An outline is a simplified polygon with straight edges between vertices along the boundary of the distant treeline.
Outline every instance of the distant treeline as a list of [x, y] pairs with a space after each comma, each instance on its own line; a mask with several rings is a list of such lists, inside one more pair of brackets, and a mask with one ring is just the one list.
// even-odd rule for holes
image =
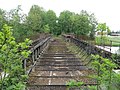
[[59, 35], [63, 33], [70, 33], [79, 35], [83, 35], [90, 36], [92, 38], [94, 37], [95, 29], [96, 29], [96, 25], [98, 24], [94, 14], [93, 13], [89, 14], [87, 11], [83, 10], [78, 14], [74, 13], [75, 12], [71, 12], [67, 10], [66, 10], [60, 13], [59, 17], [57, 17], [55, 12], [52, 10], [48, 10], [47, 12], [44, 8], [37, 6], [39, 5], [33, 5], [30, 9], [29, 13], [27, 15], [22, 13], [22, 10], [20, 5], [15, 9], [13, 9], [8, 12], [4, 10], [0, 9], [0, 30], [1, 30], [3, 25], [6, 24], [10, 25], [13, 29], [13, 34], [14, 36], [18, 41], [23, 39], [24, 37], [28, 37], [37, 33], [50, 33], [54, 35]]

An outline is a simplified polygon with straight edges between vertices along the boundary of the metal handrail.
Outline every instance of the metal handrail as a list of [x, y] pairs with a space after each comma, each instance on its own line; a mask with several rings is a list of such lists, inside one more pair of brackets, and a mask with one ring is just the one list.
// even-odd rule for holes
[[[47, 47], [50, 40], [51, 36], [49, 36], [47, 37], [39, 43], [29, 49], [31, 52], [30, 56], [29, 57], [29, 58], [24, 59], [23, 62], [23, 67], [25, 71], [26, 74], [29, 74], [36, 63], [36, 62], [39, 57], [43, 52], [46, 47]], [[27, 70], [27, 62], [30, 58], [31, 59], [32, 65], [30, 65], [30, 66]], [[38, 39], [38, 41], [39, 41], [39, 40]]]
[[[76, 45], [81, 48], [82, 50], [86, 51], [86, 53], [88, 53], [88, 54], [94, 54], [95, 56], [97, 54], [105, 58], [113, 59], [112, 55], [113, 56], [113, 53], [112, 53], [96, 46], [88, 43], [89, 43], [82, 40], [79, 40], [80, 39], [74, 38], [73, 36], [69, 36], [68, 38], [67, 35], [62, 35], [65, 38], [66, 41], [69, 41], [75, 44]], [[67, 39], [67, 40], [66, 39]]]

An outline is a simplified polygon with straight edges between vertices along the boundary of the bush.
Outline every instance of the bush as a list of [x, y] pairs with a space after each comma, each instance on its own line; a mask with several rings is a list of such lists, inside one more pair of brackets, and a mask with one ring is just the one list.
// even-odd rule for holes
[[29, 56], [30, 52], [30, 51], [27, 50], [29, 45], [30, 45], [31, 41], [28, 39], [27, 38], [24, 42], [20, 43], [16, 43], [15, 38], [13, 36], [11, 29], [12, 28], [6, 25], [4, 25], [2, 31], [0, 33], [0, 59], [1, 69], [3, 74], [0, 75], [1, 76], [0, 81], [0, 89], [3, 90], [23, 90], [24, 87], [25, 89], [25, 80], [27, 79], [27, 75], [25, 75], [25, 71], [24, 71], [22, 62], [23, 58], [27, 58]]
[[102, 38], [100, 37], [96, 37], [95, 39], [95, 43], [98, 45], [103, 45], [110, 46], [111, 43], [108, 37], [104, 36]]

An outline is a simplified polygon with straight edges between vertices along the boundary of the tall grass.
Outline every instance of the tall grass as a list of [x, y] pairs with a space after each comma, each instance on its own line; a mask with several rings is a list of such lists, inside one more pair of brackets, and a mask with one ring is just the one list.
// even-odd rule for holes
[[101, 39], [101, 36], [96, 36], [95, 40], [95, 44], [98, 45], [112, 46], [120, 46], [120, 36], [103, 36]]

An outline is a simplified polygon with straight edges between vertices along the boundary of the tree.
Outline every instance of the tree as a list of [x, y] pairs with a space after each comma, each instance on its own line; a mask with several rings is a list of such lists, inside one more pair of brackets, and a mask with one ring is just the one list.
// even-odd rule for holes
[[56, 28], [56, 22], [57, 18], [55, 12], [51, 10], [48, 10], [46, 13], [46, 19], [45, 20], [47, 21], [45, 21], [47, 25], [48, 23], [50, 30], [51, 33], [55, 34], [56, 30], [55, 26]]
[[69, 11], [65, 11], [61, 12], [59, 17], [58, 20], [58, 27], [60, 28], [58, 28], [61, 33], [63, 32], [64, 33], [71, 33], [71, 27], [70, 29], [71, 25], [71, 20], [70, 19], [73, 13]]
[[28, 14], [27, 21], [27, 22], [29, 29], [33, 31], [34, 32], [42, 32], [42, 31], [41, 27], [44, 26], [42, 21], [43, 19], [42, 20], [42, 15], [44, 11], [43, 8], [42, 8], [37, 5], [33, 5], [30, 10]]
[[27, 50], [28, 47], [31, 43], [31, 41], [27, 39], [23, 42], [19, 43], [16, 43], [15, 39], [12, 34], [13, 34], [12, 32], [12, 28], [6, 25], [4, 25], [2, 31], [0, 33], [0, 63], [1, 67], [0, 67], [2, 71], [2, 74], [0, 74], [1, 78], [0, 76], [0, 89], [3, 90], [23, 90], [24, 87], [25, 89], [25, 80], [27, 79], [27, 75], [25, 75], [25, 72], [23, 68], [22, 62], [23, 58], [27, 58], [29, 56], [30, 52], [30, 51]]
[[97, 27], [97, 31], [100, 31], [101, 33], [101, 42], [102, 46], [104, 42], [103, 40], [104, 36], [103, 38], [104, 32], [110, 32], [110, 30], [108, 26], [107, 27], [106, 23], [99, 23]]
[[91, 30], [91, 27], [88, 15], [86, 15], [88, 14], [83, 11], [81, 11], [81, 13], [76, 15], [75, 27], [76, 31], [75, 29], [75, 34], [80, 35], [88, 35]]
[[26, 15], [24, 14], [22, 14], [22, 10], [20, 5], [17, 5], [19, 6], [15, 9], [13, 9], [8, 12], [7, 12], [6, 16], [8, 17], [6, 17], [7, 23], [8, 25], [12, 26], [13, 30], [13, 36], [17, 39], [15, 40], [19, 41], [26, 36], [27, 36], [27, 31], [25, 27], [26, 27], [25, 24], [26, 19]]
[[50, 29], [48, 24], [47, 23], [44, 27], [44, 33], [50, 33]]
[[90, 37], [91, 39], [95, 39], [95, 31], [98, 24], [97, 20], [94, 14], [95, 13], [93, 13], [89, 15], [89, 19], [91, 27], [90, 33]]
[[6, 22], [6, 16], [5, 18], [6, 13], [7, 12], [1, 9], [0, 10], [0, 30], [1, 30], [3, 26]]
[[103, 36], [104, 31], [108, 32], [107, 31], [109, 32], [110, 30], [108, 26], [107, 27], [106, 23], [99, 23], [97, 27], [97, 31], [100, 31], [101, 32], [101, 36]]
[[87, 35], [92, 34], [90, 35], [94, 36], [94, 32], [96, 28], [97, 22], [96, 18], [95, 18], [94, 14], [90, 14], [86, 11], [83, 10], [79, 13], [81, 14], [76, 14], [72, 12], [68, 11], [64, 11], [60, 13], [60, 15], [58, 19], [58, 26], [59, 32], [64, 33], [73, 33], [79, 35]]

